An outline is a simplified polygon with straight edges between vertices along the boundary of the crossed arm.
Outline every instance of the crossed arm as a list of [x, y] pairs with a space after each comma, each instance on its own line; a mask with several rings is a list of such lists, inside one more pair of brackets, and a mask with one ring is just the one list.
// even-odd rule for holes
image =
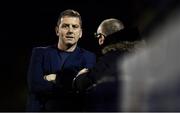
[[[48, 74], [50, 75], [45, 75], [44, 78], [44, 80], [51, 82], [55, 82], [56, 78], [57, 75], [55, 74]], [[82, 68], [84, 69], [80, 70], [76, 76], [78, 76], [88, 72], [88, 69], [86, 68]]]

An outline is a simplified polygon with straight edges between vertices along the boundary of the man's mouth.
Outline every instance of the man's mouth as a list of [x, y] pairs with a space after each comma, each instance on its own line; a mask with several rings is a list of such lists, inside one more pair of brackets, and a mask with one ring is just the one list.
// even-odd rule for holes
[[65, 37], [69, 39], [74, 38], [73, 36], [67, 36]]

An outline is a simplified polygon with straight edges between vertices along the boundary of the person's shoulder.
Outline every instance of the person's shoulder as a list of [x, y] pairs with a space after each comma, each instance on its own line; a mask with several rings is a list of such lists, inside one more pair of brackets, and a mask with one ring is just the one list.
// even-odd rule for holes
[[48, 51], [54, 48], [52, 47], [54, 46], [49, 45], [51, 46], [43, 46], [33, 47], [32, 51], [33, 53], [36, 52], [43, 52]]
[[79, 48], [82, 53], [86, 55], [87, 53], [87, 55], [91, 55], [95, 56], [96, 55], [92, 52], [83, 48], [80, 48], [79, 46]]

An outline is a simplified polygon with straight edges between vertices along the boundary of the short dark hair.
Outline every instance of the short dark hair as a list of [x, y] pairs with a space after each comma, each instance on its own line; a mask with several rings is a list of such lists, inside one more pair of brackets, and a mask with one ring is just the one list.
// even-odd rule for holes
[[82, 20], [80, 15], [79, 12], [76, 11], [71, 9], [68, 9], [60, 13], [60, 16], [58, 17], [57, 26], [59, 26], [61, 22], [61, 18], [67, 16], [71, 17], [75, 17], [79, 18], [80, 22], [80, 26], [82, 26]]

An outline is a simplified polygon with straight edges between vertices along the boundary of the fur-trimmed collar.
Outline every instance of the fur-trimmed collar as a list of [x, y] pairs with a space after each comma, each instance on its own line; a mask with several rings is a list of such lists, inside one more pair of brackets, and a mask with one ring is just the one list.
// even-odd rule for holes
[[141, 41], [132, 41], [134, 42], [126, 41], [120, 41], [120, 42], [113, 44], [108, 45], [103, 47], [102, 52], [102, 54], [105, 54], [110, 51], [115, 51], [119, 50], [122, 51], [126, 51], [131, 52], [135, 50], [133, 49], [137, 48], [135, 46], [139, 45]]

